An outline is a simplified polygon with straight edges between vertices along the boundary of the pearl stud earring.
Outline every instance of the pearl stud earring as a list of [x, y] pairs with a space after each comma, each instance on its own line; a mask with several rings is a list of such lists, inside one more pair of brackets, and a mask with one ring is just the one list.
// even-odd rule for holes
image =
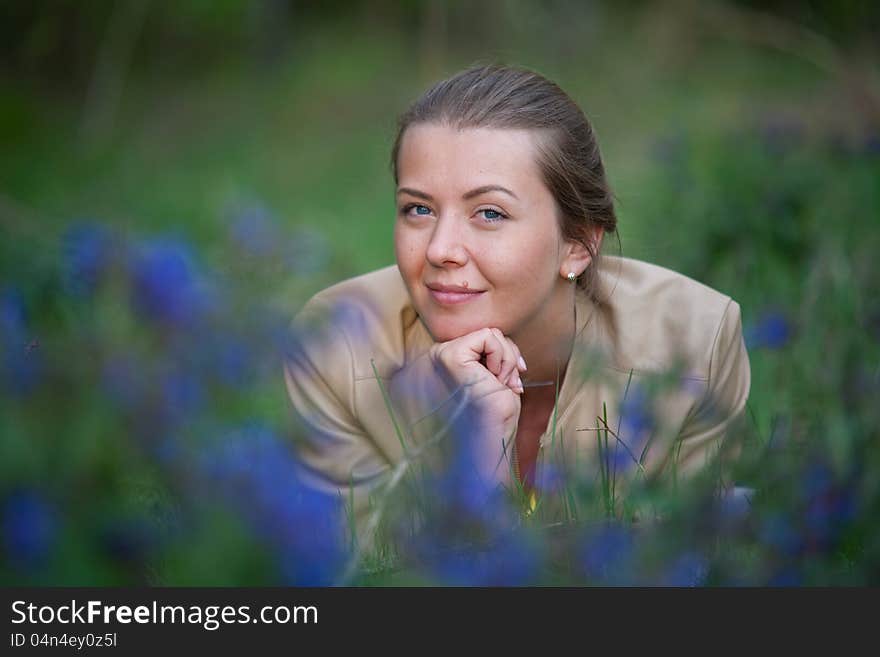
[[567, 278], [568, 281], [574, 283], [577, 277], [576, 273], [572, 271], [568, 273]]

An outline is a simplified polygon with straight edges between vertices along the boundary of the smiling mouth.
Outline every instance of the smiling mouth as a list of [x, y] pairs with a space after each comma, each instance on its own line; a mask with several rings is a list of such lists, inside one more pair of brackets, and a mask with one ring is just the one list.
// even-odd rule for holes
[[435, 302], [441, 305], [459, 305], [473, 300], [484, 294], [485, 290], [470, 290], [456, 286], [433, 286], [426, 286], [431, 297]]

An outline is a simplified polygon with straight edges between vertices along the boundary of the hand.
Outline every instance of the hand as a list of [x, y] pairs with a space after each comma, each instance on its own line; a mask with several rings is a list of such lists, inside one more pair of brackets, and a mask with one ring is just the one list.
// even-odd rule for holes
[[[480, 452], [487, 475], [507, 482], [508, 467], [506, 459], [501, 459], [504, 453], [510, 454], [520, 412], [523, 387], [519, 373], [527, 368], [517, 345], [497, 328], [485, 328], [447, 342], [435, 344], [431, 349], [430, 355], [435, 365], [457, 386], [464, 386], [470, 402], [476, 404], [482, 423], [480, 434], [483, 442]], [[494, 467], [500, 463], [497, 472]]]

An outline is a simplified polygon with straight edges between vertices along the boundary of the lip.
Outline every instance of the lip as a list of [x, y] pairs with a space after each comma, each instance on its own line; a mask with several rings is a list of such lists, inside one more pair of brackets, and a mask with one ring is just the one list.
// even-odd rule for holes
[[449, 285], [443, 285], [430, 283], [426, 285], [433, 300], [441, 305], [457, 305], [469, 302], [481, 296], [486, 291], [482, 290], [472, 290], [461, 286]]

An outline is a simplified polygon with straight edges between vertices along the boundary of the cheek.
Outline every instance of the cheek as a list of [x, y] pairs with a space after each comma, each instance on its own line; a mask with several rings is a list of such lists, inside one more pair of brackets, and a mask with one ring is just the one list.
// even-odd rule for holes
[[395, 227], [394, 236], [394, 243], [395, 255], [398, 266], [405, 278], [408, 278], [419, 271], [420, 264], [424, 259], [423, 249], [417, 235], [414, 235], [412, 231], [405, 230], [398, 225]]
[[555, 241], [534, 239], [534, 234], [522, 239], [512, 240], [507, 244], [495, 244], [492, 248], [484, 250], [480, 261], [485, 274], [495, 285], [507, 287], [513, 292], [523, 293], [536, 287], [545, 288], [548, 281], [552, 281], [556, 268], [558, 246]]

